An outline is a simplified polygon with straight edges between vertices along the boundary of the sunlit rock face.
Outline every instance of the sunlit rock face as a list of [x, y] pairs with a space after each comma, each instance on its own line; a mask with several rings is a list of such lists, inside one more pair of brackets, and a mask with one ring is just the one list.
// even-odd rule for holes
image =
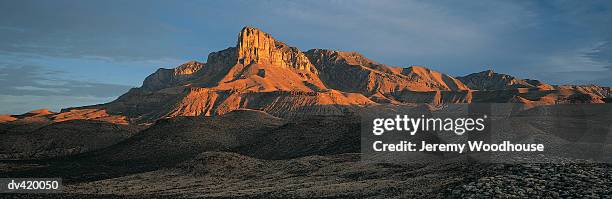
[[288, 46], [282, 42], [276, 40], [269, 34], [255, 28], [249, 27], [245, 27], [240, 31], [237, 43], [237, 52], [238, 62], [244, 65], [253, 64], [268, 65], [280, 67], [291, 68], [308, 71], [315, 73], [317, 73], [316, 68], [311, 64], [306, 56], [296, 48]]

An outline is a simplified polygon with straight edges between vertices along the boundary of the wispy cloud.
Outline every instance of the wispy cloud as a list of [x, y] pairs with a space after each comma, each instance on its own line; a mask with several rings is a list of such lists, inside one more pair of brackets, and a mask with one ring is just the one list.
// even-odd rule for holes
[[108, 102], [114, 99], [116, 97], [106, 97], [84, 96], [49, 95], [45, 96], [31, 95], [8, 95], [0, 94], [0, 104], [4, 105], [0, 109], [0, 114], [20, 114], [24, 113], [28, 111], [39, 109], [48, 109], [52, 111], [59, 111], [63, 108], [96, 104]]
[[59, 71], [52, 71], [50, 72], [39, 66], [29, 65], [30, 66], [10, 67], [0, 67], [0, 94], [11, 95], [34, 95], [41, 96], [62, 94], [69, 96], [90, 96], [101, 97], [118, 96], [130, 88], [130, 86], [104, 83], [99, 83], [65, 79], [59, 79], [54, 76], [49, 76], [49, 74], [57, 74]]
[[[605, 60], [598, 60], [588, 56], [601, 41], [610, 41], [606, 37], [612, 30], [605, 24], [610, 21], [610, 7], [612, 3], [591, 1], [577, 3], [570, 1], [542, 2], [516, 1], [499, 2], [481, 1], [458, 2], [454, 1], [348, 1], [339, 0], [306, 2], [297, 1], [281, 2], [273, 1], [260, 5], [255, 5], [254, 10], [264, 6], [272, 14], [253, 16], [259, 19], [253, 21], [270, 21], [275, 24], [263, 23], [273, 34], [277, 32], [299, 44], [300, 39], [310, 41], [302, 45], [308, 48], [327, 48], [360, 52], [381, 62], [393, 65], [404, 66], [414, 64], [425, 65], [455, 75], [462, 75], [484, 69], [492, 66], [499, 71], [517, 75], [529, 75], [532, 79], [535, 71], [560, 72], [572, 70], [600, 70]], [[611, 60], [611, 56], [605, 55], [602, 59]]]
[[16, 27], [4, 26], [0, 26], [0, 31], [4, 31], [17, 32], [25, 32], [25, 30], [21, 28]]
[[102, 83], [89, 82], [55, 78], [48, 74], [58, 74], [58, 71], [46, 71], [42, 67], [30, 65], [31, 66], [9, 67], [0, 67], [0, 95], [3, 106], [0, 107], [0, 113], [18, 113], [28, 111], [35, 107], [40, 108], [49, 108], [56, 109], [79, 105], [84, 105], [90, 102], [102, 103], [110, 101], [128, 90], [131, 86]]

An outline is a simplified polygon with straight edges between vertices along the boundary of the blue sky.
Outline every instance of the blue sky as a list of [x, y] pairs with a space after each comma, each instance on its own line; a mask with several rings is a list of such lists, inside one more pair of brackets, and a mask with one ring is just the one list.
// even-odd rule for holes
[[525, 78], [533, 78], [556, 84], [599, 84], [612, 86], [612, 1], [495, 1], [485, 0], [461, 1], [181, 1], [0, 1], [0, 95], [0, 113], [20, 113], [39, 108], [49, 108], [56, 111], [61, 108], [109, 102], [132, 87], [138, 87], [146, 76], [160, 67], [170, 68], [190, 60], [206, 61], [207, 54], [235, 45], [237, 32], [245, 25], [259, 27], [281, 41], [304, 50], [320, 48], [359, 52], [376, 61], [395, 66], [423, 65], [456, 76], [489, 69]]

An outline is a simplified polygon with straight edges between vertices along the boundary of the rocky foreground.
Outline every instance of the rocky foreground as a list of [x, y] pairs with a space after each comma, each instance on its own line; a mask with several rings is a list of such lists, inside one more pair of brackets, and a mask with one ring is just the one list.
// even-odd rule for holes
[[474, 176], [476, 180], [458, 186], [447, 189], [447, 196], [465, 198], [463, 197], [487, 198], [491, 197], [504, 198], [522, 198], [526, 197], [531, 198], [543, 197], [562, 198], [612, 198], [612, 182], [610, 174], [610, 164], [604, 164], [566, 163], [561, 164], [491, 165], [479, 165], [478, 172], [488, 173], [488, 175]]
[[[360, 122], [356, 115], [334, 116], [313, 116], [289, 119], [278, 118], [261, 111], [241, 110], [219, 116], [207, 117], [177, 117], [160, 120], [151, 126], [128, 137], [117, 137], [113, 145], [77, 154], [60, 154], [50, 159], [17, 159], [0, 161], [0, 175], [8, 177], [62, 177], [66, 185], [64, 193], [48, 195], [21, 195], [7, 194], [0, 196], [6, 198], [208, 198], [452, 198], [489, 198], [493, 197], [512, 198], [611, 198], [612, 178], [610, 164], [563, 158], [543, 163], [529, 163], [503, 164], [481, 163], [467, 156], [444, 158], [427, 164], [408, 161], [389, 163], [363, 161], [360, 151]], [[562, 105], [536, 108], [522, 111], [500, 121], [497, 131], [514, 135], [517, 141], [535, 139], [526, 132], [537, 132], [538, 139], [543, 139], [549, 144], [581, 141], [590, 144], [610, 144], [605, 139], [610, 125], [607, 106], [594, 104], [586, 106]], [[389, 106], [382, 109], [371, 109], [364, 112], [390, 111]], [[421, 107], [412, 107], [412, 111], [427, 111]], [[84, 137], [86, 143], [97, 137]], [[577, 136], [576, 132], [582, 132], [582, 136]]]
[[610, 198], [612, 181], [610, 165], [586, 163], [508, 165], [504, 164], [481, 164], [458, 161], [429, 165], [361, 164], [358, 159], [359, 154], [343, 154], [328, 156], [312, 156], [289, 160], [264, 160], [251, 158], [232, 153], [208, 152], [175, 167], [101, 180], [69, 184], [63, 194], [40, 195], [3, 195], [2, 198], [184, 198], [382, 198], [492, 198]]

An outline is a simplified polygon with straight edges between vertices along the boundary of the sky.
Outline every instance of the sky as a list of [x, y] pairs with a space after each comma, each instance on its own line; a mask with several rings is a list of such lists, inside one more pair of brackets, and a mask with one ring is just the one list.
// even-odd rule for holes
[[238, 32], [246, 25], [257, 27], [271, 34], [277, 39], [305, 51], [312, 48], [319, 48], [358, 52], [377, 62], [402, 67], [421, 65], [455, 76], [460, 76], [489, 69], [519, 77], [537, 79], [553, 84], [597, 84], [612, 87], [612, 1], [498, 1], [484, 0], [462, 1], [389, 1], [385, 0], [367, 1], [322, 0], [308, 1], [143, 1], [133, 0], [127, 1], [107, 0], [101, 1], [22, 0], [18, 1], [0, 1], [0, 114], [16, 114], [42, 108], [58, 111], [62, 108], [110, 102], [131, 88], [141, 86], [143, 79], [158, 68], [172, 68], [190, 60], [206, 61], [207, 54], [235, 45]]

